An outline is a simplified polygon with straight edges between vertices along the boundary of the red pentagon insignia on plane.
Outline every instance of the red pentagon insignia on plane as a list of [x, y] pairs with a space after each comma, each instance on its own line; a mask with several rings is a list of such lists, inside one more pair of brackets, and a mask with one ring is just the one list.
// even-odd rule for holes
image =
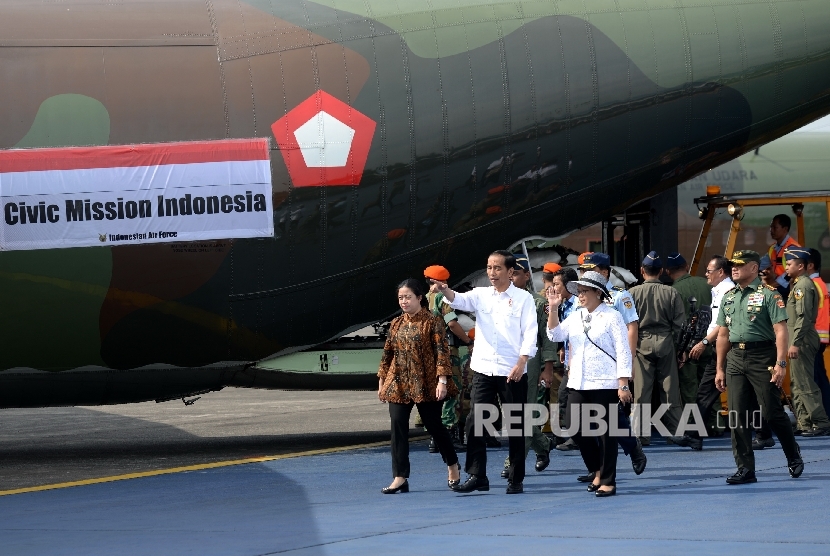
[[275, 122], [271, 127], [293, 183], [295, 187], [315, 186], [358, 185], [362, 178], [376, 125], [373, 120], [340, 100], [322, 90], [319, 90]]

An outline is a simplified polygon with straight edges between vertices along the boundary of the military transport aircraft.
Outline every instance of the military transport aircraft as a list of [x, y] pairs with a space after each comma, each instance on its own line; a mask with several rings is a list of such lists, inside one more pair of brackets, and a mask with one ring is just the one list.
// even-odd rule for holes
[[[489, 252], [535, 233], [553, 237], [602, 219], [777, 138], [830, 112], [830, 11], [825, 0], [700, 0], [687, 7], [674, 0], [511, 1], [479, 0], [148, 0], [32, 2], [27, 0], [0, 0], [0, 196], [4, 196], [3, 240], [22, 230], [42, 230], [61, 214], [35, 194], [60, 194], [69, 158], [80, 152], [108, 165], [108, 155], [174, 149], [186, 162], [189, 142], [235, 148], [231, 139], [267, 138], [269, 155], [247, 154], [251, 160], [270, 162], [267, 238], [230, 232], [198, 242], [99, 231], [100, 247], [65, 247], [32, 235], [33, 249], [16, 248], [0, 253], [0, 407], [114, 403], [170, 398], [224, 386], [282, 387], [279, 378], [249, 364], [289, 347], [316, 343], [395, 312], [394, 284], [439, 261], [461, 278], [480, 266]], [[260, 201], [242, 191], [234, 199], [187, 198], [180, 211], [251, 211]], [[136, 206], [96, 203], [69, 205], [76, 219], [137, 215]], [[35, 169], [41, 189], [26, 191], [14, 174], [21, 168]], [[21, 215], [38, 222], [23, 229]]]

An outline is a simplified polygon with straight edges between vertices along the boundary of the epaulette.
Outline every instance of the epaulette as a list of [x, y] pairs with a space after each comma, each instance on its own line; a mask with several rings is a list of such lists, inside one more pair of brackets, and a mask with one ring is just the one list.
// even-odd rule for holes
[[773, 286], [767, 284], [763, 284], [765, 285], [763, 286], [772, 291], [777, 291], [777, 288]]
[[621, 291], [619, 292], [625, 291], [624, 288], [617, 286], [612, 286], [612, 288], [610, 289], [617, 291]]

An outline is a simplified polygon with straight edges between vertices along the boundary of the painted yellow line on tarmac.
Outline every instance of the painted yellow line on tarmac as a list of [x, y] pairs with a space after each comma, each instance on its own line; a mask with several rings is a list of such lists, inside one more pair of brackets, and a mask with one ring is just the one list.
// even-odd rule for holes
[[[265, 456], [223, 461], [162, 469], [96, 478], [22, 488], [0, 491], [0, 496], [19, 494], [89, 485], [110, 482], [149, 477], [185, 472], [211, 469], [230, 466], [273, 461], [277, 460], [334, 453], [360, 449], [385, 446], [390, 443], [387, 441], [378, 442], [340, 447], [321, 449], [270, 456]], [[430, 438], [427, 436], [410, 437], [410, 442]]]

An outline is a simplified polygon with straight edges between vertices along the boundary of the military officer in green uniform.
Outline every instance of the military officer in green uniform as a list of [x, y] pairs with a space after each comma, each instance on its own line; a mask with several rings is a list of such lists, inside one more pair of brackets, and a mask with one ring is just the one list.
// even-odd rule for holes
[[[446, 428], [450, 429], [452, 438], [463, 444], [463, 422], [466, 417], [462, 412], [462, 396], [463, 384], [461, 366], [461, 359], [459, 355], [459, 346], [467, 346], [470, 342], [469, 337], [458, 322], [458, 317], [452, 308], [446, 303], [442, 303], [443, 295], [431, 287], [427, 296], [430, 311], [443, 319], [446, 324], [452, 369], [452, 378], [460, 394], [454, 397], [448, 397], [444, 402], [442, 410], [442, 422]], [[444, 266], [434, 265], [425, 269], [424, 276], [428, 283], [432, 280], [446, 282], [450, 276], [449, 272]], [[438, 449], [432, 438], [428, 447], [431, 453], [437, 453]]]
[[[536, 308], [539, 331], [537, 339], [537, 354], [527, 362], [527, 374], [528, 386], [527, 403], [532, 404], [537, 404], [540, 381], [543, 365], [550, 375], [553, 370], [553, 363], [558, 357], [556, 346], [547, 336], [548, 306], [547, 300], [534, 291], [531, 279], [529, 259], [523, 255], [516, 255], [516, 265], [511, 279], [516, 287], [528, 291], [533, 297]], [[532, 426], [532, 437], [525, 437], [525, 456], [532, 447], [536, 455], [535, 470], [540, 472], [547, 468], [550, 462], [551, 441], [542, 432], [539, 426]], [[508, 479], [510, 463], [509, 457], [505, 461], [505, 466], [501, 476]]]
[[[693, 297], [696, 301], [696, 309], [703, 307], [711, 307], [712, 303], [711, 287], [705, 278], [697, 276], [692, 276], [688, 273], [689, 265], [683, 256], [679, 253], [670, 253], [666, 259], [666, 273], [673, 282], [672, 287], [676, 289], [683, 303], [687, 320], [691, 318], [690, 303], [689, 299]], [[712, 348], [706, 348], [701, 356], [696, 360], [690, 359], [687, 354], [676, 353], [680, 361], [678, 370], [680, 395], [683, 405], [696, 403], [698, 387], [702, 378], [704, 370], [712, 355]]]
[[718, 317], [718, 323], [716, 387], [722, 392], [727, 389], [730, 418], [733, 422], [732, 433], [732, 447], [738, 469], [736, 473], [725, 480], [729, 484], [757, 483], [750, 425], [753, 397], [757, 398], [764, 418], [778, 438], [787, 458], [789, 473], [795, 479], [803, 473], [804, 464], [789, 421], [782, 407], [779, 390], [786, 374], [786, 357], [788, 341], [785, 304], [780, 294], [772, 288], [763, 284], [758, 275], [760, 256], [756, 251], [745, 250], [735, 252], [732, 259], [732, 279], [737, 285], [723, 296]]
[[650, 444], [651, 428], [644, 425], [643, 413], [651, 406], [653, 389], [657, 386], [661, 405], [669, 405], [661, 420], [669, 431], [668, 441], [677, 440], [676, 433], [682, 414], [674, 336], [682, 327], [685, 322], [685, 315], [682, 302], [676, 290], [662, 283], [659, 278], [662, 270], [662, 262], [656, 251], [651, 251], [643, 260], [641, 268], [644, 283], [633, 287], [629, 290], [639, 317], [639, 327], [634, 376], [634, 403], [638, 407], [633, 413], [633, 428], [636, 434], [641, 435], [641, 444], [646, 445]]
[[823, 406], [821, 393], [813, 378], [815, 358], [821, 343], [816, 328], [820, 294], [808, 274], [807, 265], [810, 255], [809, 249], [802, 247], [790, 247], [785, 250], [785, 271], [790, 279], [790, 294], [786, 303], [789, 350], [791, 387], [799, 429], [804, 436], [824, 436], [830, 433], [830, 421]]

